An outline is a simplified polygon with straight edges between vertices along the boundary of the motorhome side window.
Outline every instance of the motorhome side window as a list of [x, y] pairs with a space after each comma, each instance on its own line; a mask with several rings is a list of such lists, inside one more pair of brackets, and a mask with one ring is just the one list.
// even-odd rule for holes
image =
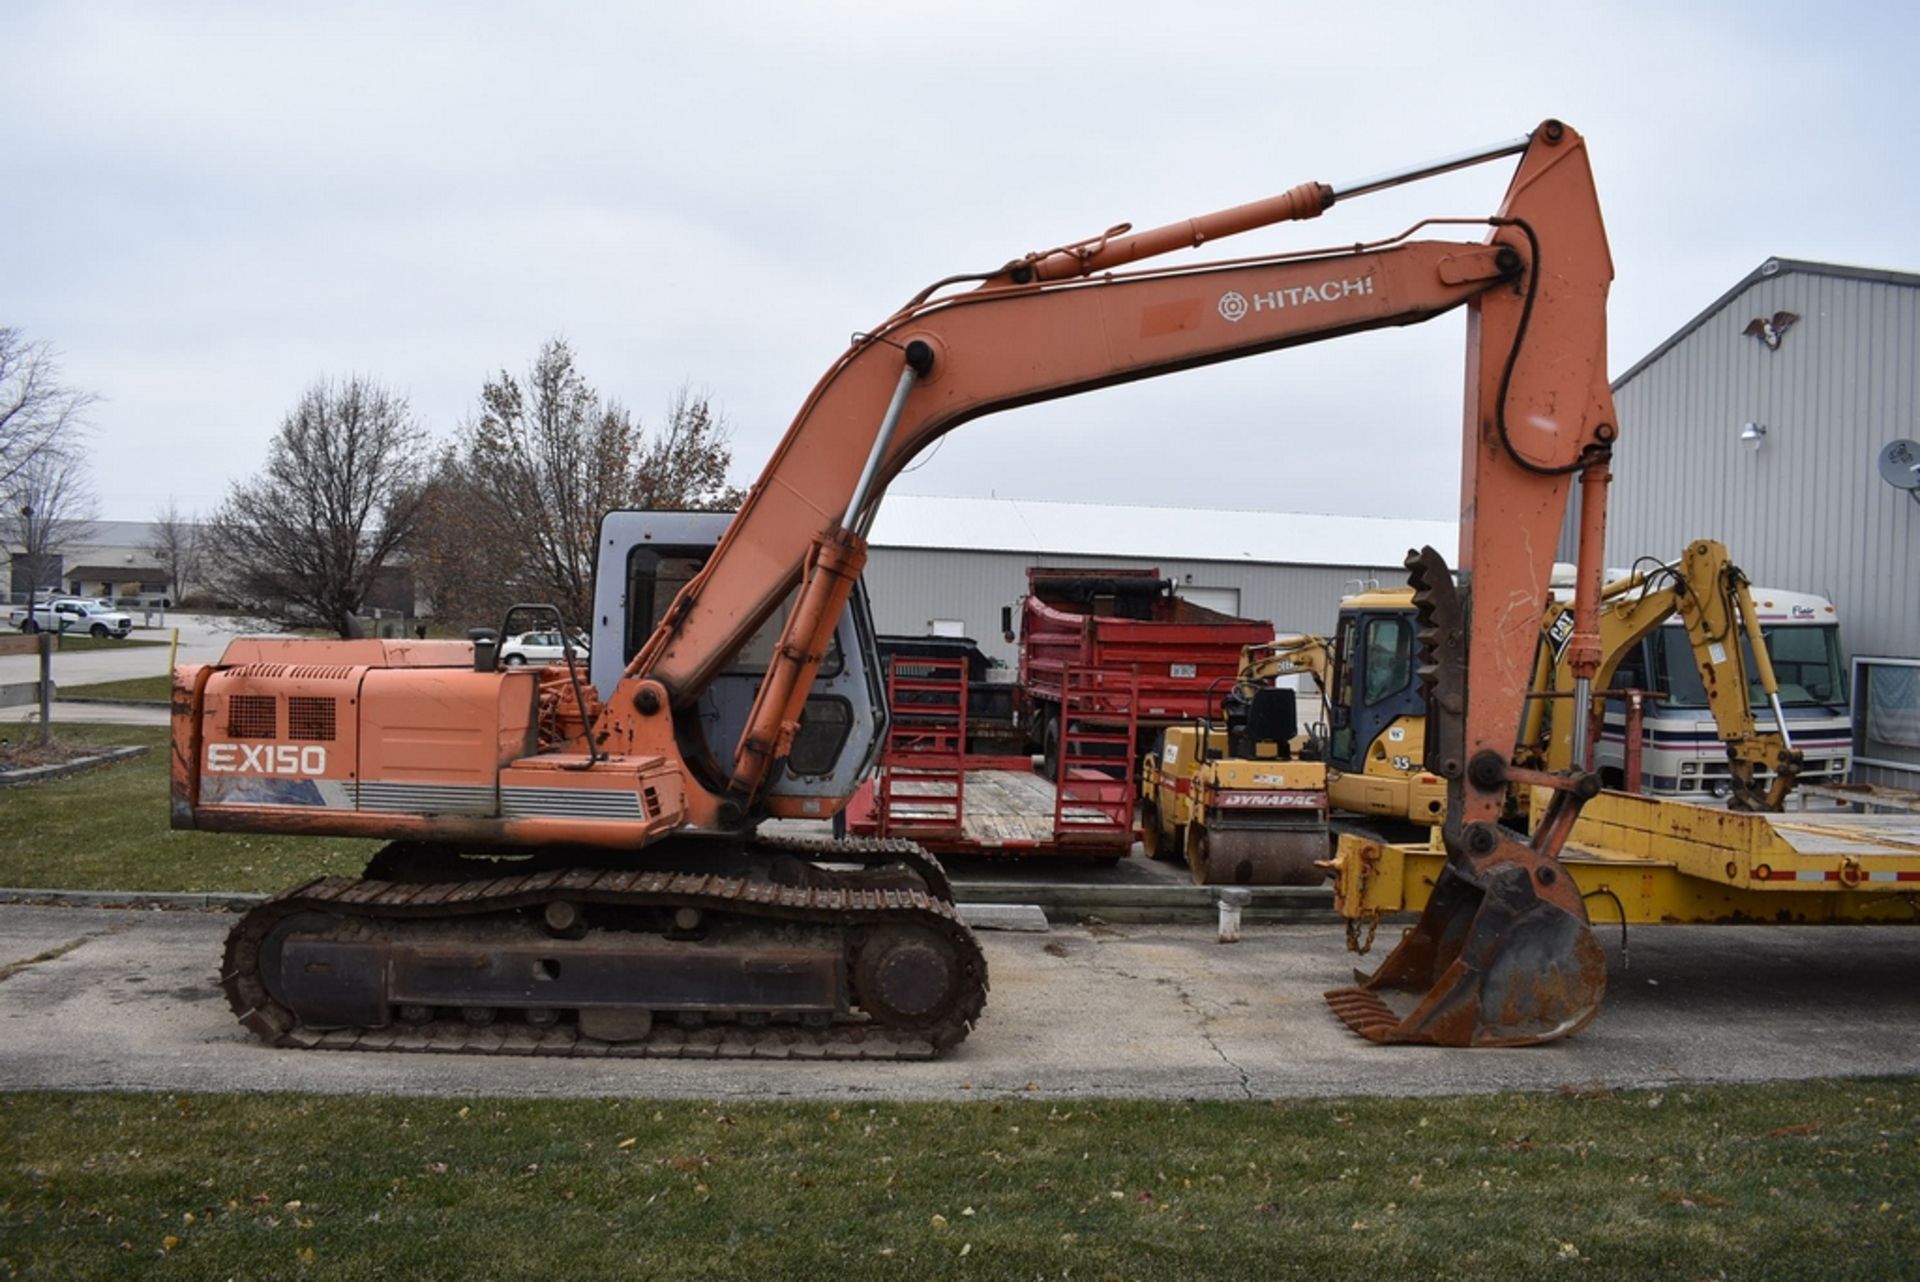
[[1633, 645], [1622, 658], [1609, 685], [1614, 690], [1650, 689], [1647, 682], [1645, 649], [1646, 641]]

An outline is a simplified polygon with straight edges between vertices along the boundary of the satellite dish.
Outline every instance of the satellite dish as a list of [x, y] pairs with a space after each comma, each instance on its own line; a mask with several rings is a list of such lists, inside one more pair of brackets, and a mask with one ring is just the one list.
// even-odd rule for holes
[[1909, 491], [1920, 490], [1920, 443], [1906, 439], [1897, 439], [1888, 443], [1879, 454], [1878, 467], [1881, 478], [1896, 488]]

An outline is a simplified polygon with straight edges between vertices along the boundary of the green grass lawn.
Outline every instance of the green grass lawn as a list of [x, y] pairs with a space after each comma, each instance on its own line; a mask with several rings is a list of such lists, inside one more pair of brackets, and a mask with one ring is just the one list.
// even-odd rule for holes
[[95, 638], [83, 631], [64, 634], [56, 634], [55, 653], [73, 653], [131, 648], [165, 647], [171, 644], [170, 638], [157, 639], [135, 635], [124, 639], [106, 638]]
[[158, 675], [60, 687], [57, 694], [60, 699], [103, 699], [145, 702], [167, 705], [171, 700], [171, 677], [163, 673]]
[[992, 1102], [870, 1105], [40, 1094], [0, 1096], [0, 1273], [10, 1276], [245, 1278], [861, 1278], [1472, 1279], [1912, 1278], [1920, 1267], [1920, 1082], [1905, 1079], [1612, 1094], [1230, 1104]]
[[[168, 828], [169, 742], [165, 728], [78, 725], [56, 726], [59, 738], [98, 744], [149, 744], [154, 750], [143, 757], [66, 778], [0, 791], [0, 886], [166, 891], [274, 891], [318, 875], [357, 875], [380, 842], [345, 839], [180, 832]], [[12, 725], [3, 731], [11, 736], [34, 733], [26, 726]]]
[[115, 650], [127, 648], [162, 647], [170, 645], [170, 638], [155, 639], [132, 636], [124, 639], [96, 638], [84, 633], [69, 633], [58, 637], [56, 645], [57, 651], [63, 653], [73, 653], [102, 650]]

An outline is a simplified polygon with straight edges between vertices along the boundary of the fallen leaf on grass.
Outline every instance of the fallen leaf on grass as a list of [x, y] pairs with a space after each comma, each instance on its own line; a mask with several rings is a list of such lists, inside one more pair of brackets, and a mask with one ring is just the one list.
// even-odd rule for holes
[[1511, 1151], [1520, 1152], [1532, 1151], [1536, 1146], [1535, 1142], [1529, 1137], [1516, 1137], [1503, 1141], [1503, 1146]]
[[1810, 1122], [1799, 1123], [1780, 1126], [1762, 1133], [1762, 1138], [1774, 1138], [1794, 1136], [1813, 1135], [1818, 1134], [1819, 1128], [1818, 1123]]
[[637, 1142], [637, 1137], [630, 1137], [620, 1141], [617, 1145], [617, 1149], [624, 1150], [633, 1147]]

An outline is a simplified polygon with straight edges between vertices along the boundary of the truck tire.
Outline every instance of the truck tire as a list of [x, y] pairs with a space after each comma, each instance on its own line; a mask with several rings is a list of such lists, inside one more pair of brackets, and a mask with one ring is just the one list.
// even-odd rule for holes
[[1050, 710], [1045, 715], [1041, 734], [1043, 771], [1048, 780], [1058, 783], [1060, 760], [1060, 731], [1059, 716]]
[[95, 623], [90, 627], [89, 632], [93, 638], [101, 640], [107, 639], [110, 635], [110, 631], [105, 624]]
[[41, 629], [37, 623], [33, 618], [29, 617], [20, 624], [20, 632], [31, 635], [38, 633]]

